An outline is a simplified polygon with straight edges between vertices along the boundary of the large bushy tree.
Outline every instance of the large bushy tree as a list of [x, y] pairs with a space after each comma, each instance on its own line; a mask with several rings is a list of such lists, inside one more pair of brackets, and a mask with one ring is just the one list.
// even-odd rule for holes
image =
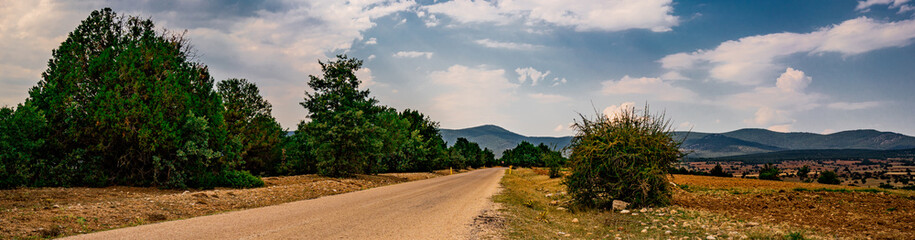
[[279, 146], [285, 133], [271, 114], [272, 108], [271, 104], [261, 96], [258, 88], [255, 84], [244, 79], [231, 78], [217, 83], [217, 89], [222, 99], [225, 110], [224, 116], [230, 141], [241, 147], [238, 157], [244, 161], [242, 168], [255, 173], [266, 174], [272, 174], [276, 173], [275, 162], [281, 155]]
[[44, 155], [44, 138], [48, 132], [47, 123], [43, 114], [32, 106], [20, 104], [17, 108], [0, 108], [0, 189], [16, 187], [44, 181], [36, 177], [51, 177], [34, 171], [53, 169], [55, 166], [47, 166], [48, 162]]
[[381, 139], [377, 137], [383, 129], [372, 122], [376, 109], [375, 105], [377, 101], [369, 97], [369, 91], [358, 89], [360, 82], [354, 73], [362, 67], [362, 60], [349, 58], [344, 55], [340, 55], [336, 61], [319, 62], [324, 75], [320, 77], [311, 75], [308, 85], [314, 92], [305, 92], [306, 96], [301, 105], [307, 109], [310, 122], [301, 122], [295, 134], [305, 134], [303, 140], [312, 146], [316, 160], [318, 173], [326, 176], [343, 177], [359, 173], [366, 173], [379, 158], [383, 143]]
[[227, 146], [227, 130], [224, 122], [222, 101], [213, 88], [213, 81], [205, 65], [195, 62], [188, 45], [183, 36], [157, 31], [151, 20], [119, 15], [107, 8], [91, 13], [53, 53], [47, 68], [38, 84], [30, 90], [26, 104], [43, 113], [48, 125], [45, 146], [47, 163], [34, 166], [41, 169], [36, 178], [48, 181], [33, 182], [33, 185], [97, 185], [114, 184], [183, 187], [200, 185], [205, 177], [214, 175], [232, 166], [238, 159], [231, 157], [236, 149]]

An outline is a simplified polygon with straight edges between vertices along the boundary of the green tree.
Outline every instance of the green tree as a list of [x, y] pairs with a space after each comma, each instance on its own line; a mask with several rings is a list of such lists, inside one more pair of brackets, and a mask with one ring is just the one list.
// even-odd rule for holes
[[759, 179], [768, 180], [780, 180], [779, 176], [781, 172], [777, 167], [771, 164], [767, 163], [761, 169], [759, 175]]
[[562, 181], [567, 187], [574, 201], [581, 205], [609, 209], [615, 199], [629, 202], [637, 207], [669, 204], [671, 196], [667, 175], [670, 167], [676, 163], [683, 154], [679, 150], [680, 142], [674, 140], [669, 121], [662, 115], [650, 115], [647, 105], [643, 114], [638, 114], [634, 108], [626, 109], [612, 118], [599, 113], [596, 119], [591, 120], [583, 116], [574, 126], [576, 133], [568, 147], [571, 152], [568, 165], [572, 173]]
[[806, 179], [807, 178], [809, 173], [810, 173], [810, 167], [807, 165], [805, 165], [800, 168], [799, 168], [797, 172], [797, 176], [802, 180]]
[[[193, 61], [188, 44], [182, 36], [165, 32], [157, 33], [152, 20], [121, 16], [107, 8], [92, 12], [53, 53], [47, 68], [38, 84], [29, 91], [30, 98], [25, 103], [43, 112], [48, 124], [45, 157], [49, 162], [43, 166], [53, 166], [40, 174], [43, 181], [34, 185], [86, 185], [97, 186], [109, 184], [170, 186], [174, 187], [195, 186], [205, 174], [217, 174], [233, 164], [232, 147], [227, 147], [222, 102], [213, 88], [213, 83], [206, 66]], [[180, 161], [187, 153], [186, 127], [189, 121], [202, 125], [207, 139], [194, 146], [199, 150], [212, 153], [210, 158], [190, 158]]]
[[838, 176], [835, 172], [831, 171], [823, 171], [817, 179], [818, 184], [819, 183], [836, 185], [840, 183]]
[[724, 172], [723, 169], [723, 168], [720, 164], [716, 164], [716, 166], [711, 169], [709, 173], [710, 176], [723, 177], [730, 177], [733, 175]]
[[38, 170], [53, 168], [55, 166], [48, 166], [49, 162], [42, 158], [45, 137], [47, 130], [47, 123], [42, 113], [30, 105], [20, 105], [14, 109], [5, 107], [0, 109], [0, 189], [16, 187], [26, 185], [32, 185], [43, 177], [50, 177], [40, 175]]
[[373, 123], [377, 101], [369, 97], [369, 90], [358, 90], [360, 82], [354, 73], [362, 67], [362, 60], [348, 58], [344, 55], [339, 55], [335, 61], [319, 62], [323, 73], [322, 77], [311, 75], [307, 85], [314, 91], [312, 93], [306, 92], [306, 96], [301, 104], [308, 112], [308, 116], [312, 121], [300, 123], [296, 134], [305, 134], [307, 142], [311, 143], [317, 163], [318, 174], [335, 177], [344, 177], [366, 172], [376, 162], [379, 157], [383, 142], [378, 136], [384, 130]]
[[260, 95], [258, 87], [245, 79], [237, 79], [233, 78], [222, 81], [217, 84], [218, 92], [222, 99], [225, 110], [225, 120], [229, 137], [233, 143], [239, 144], [241, 148], [238, 157], [244, 161], [243, 169], [262, 174], [273, 174], [277, 171], [274, 166], [280, 150], [279, 146], [285, 133], [271, 114], [272, 105]]

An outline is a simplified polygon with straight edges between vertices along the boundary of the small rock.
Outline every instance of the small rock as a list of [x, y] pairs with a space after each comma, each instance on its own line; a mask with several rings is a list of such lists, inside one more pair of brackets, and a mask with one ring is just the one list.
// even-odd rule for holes
[[637, 216], [639, 214], [637, 213], [632, 213], [631, 215], [633, 216]]
[[631, 213], [629, 212], [631, 211], [624, 209], [620, 211], [620, 213], [625, 214]]
[[565, 235], [566, 233], [561, 231], [556, 233], [559, 235]]
[[552, 205], [558, 205], [559, 203], [559, 201], [557, 200], [553, 200], [552, 202], [551, 200], [549, 204]]
[[629, 205], [629, 203], [624, 201], [618, 200], [613, 200], [612, 203], [612, 209], [615, 210], [622, 210], [626, 209]]
[[55, 208], [60, 208], [60, 206], [56, 204], [51, 207]]
[[644, 213], [648, 211], [646, 208], [643, 208], [639, 210], [639, 212]]
[[666, 233], [664, 234], [668, 234], [668, 235], [672, 233], [672, 231], [668, 230], [664, 232]]
[[574, 218], [570, 221], [573, 223], [577, 223], [580, 221], [576, 218]]
[[641, 233], [647, 233], [647, 230], [649, 229], [643, 229], [642, 228]]
[[572, 234], [568, 234], [568, 233], [563, 236], [568, 237], [572, 236], [570, 235]]
[[708, 235], [706, 238], [706, 239], [711, 240], [715, 240], [716, 238], [716, 237], [712, 235]]
[[564, 211], [567, 210], [566, 208], [562, 207], [557, 207], [556, 210]]

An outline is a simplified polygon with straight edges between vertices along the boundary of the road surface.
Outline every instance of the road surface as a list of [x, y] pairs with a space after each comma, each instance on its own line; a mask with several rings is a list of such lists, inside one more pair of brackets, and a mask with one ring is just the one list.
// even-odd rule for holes
[[499, 181], [504, 173], [504, 168], [489, 168], [453, 175], [375, 188], [361, 191], [259, 208], [119, 229], [69, 237], [65, 239], [465, 239], [469, 238], [474, 217], [490, 205], [490, 198], [497, 190]]

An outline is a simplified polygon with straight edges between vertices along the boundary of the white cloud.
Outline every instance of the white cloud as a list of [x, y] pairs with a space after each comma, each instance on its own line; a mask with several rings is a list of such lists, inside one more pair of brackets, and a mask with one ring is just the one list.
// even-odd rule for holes
[[550, 86], [558, 86], [558, 85], [567, 83], [567, 79], [565, 78], [559, 78], [557, 77], [553, 79], [553, 84]]
[[648, 96], [658, 100], [667, 101], [693, 101], [698, 98], [695, 93], [688, 89], [671, 85], [671, 84], [663, 81], [659, 78], [650, 78], [646, 77], [636, 78], [632, 78], [627, 75], [617, 81], [611, 80], [602, 82], [602, 93], [607, 94], [634, 94]]
[[633, 109], [636, 103], [632, 102], [624, 102], [619, 105], [612, 105], [608, 107], [606, 107], [603, 111], [603, 113], [606, 117], [611, 119], [616, 118], [617, 115], [624, 111], [634, 110]]
[[377, 44], [377, 39], [375, 38], [370, 38], [364, 43], [367, 45], [373, 45]]
[[359, 69], [359, 70], [355, 72], [357, 79], [359, 79], [362, 83], [360, 86], [361, 89], [368, 89], [369, 87], [376, 86], [384, 85], [385, 84], [380, 84], [374, 80], [371, 69], [363, 67]]
[[[316, 61], [328, 59], [328, 53], [349, 50], [352, 44], [363, 41], [363, 32], [375, 26], [375, 19], [413, 8], [414, 1], [393, 0], [281, 2], [282, 8], [270, 9], [236, 7], [230, 10], [218, 9], [222, 5], [196, 1], [162, 3], [98, 1], [4, 1], [0, 6], [0, 72], [0, 89], [16, 89], [16, 95], [0, 92], [0, 105], [12, 105], [23, 100], [29, 87], [38, 81], [40, 72], [44, 70], [51, 53], [66, 37], [92, 10], [110, 6], [119, 13], [152, 18], [158, 29], [165, 28], [177, 33], [187, 28], [187, 35], [203, 63], [207, 64], [211, 72], [217, 80], [233, 77], [243, 77], [259, 83], [264, 95], [274, 106], [273, 113], [284, 127], [295, 126], [305, 115], [298, 103], [307, 87], [301, 79], [309, 74], [318, 74], [320, 69]], [[12, 74], [25, 78], [16, 80]], [[117, 9], [132, 9], [123, 12]]]
[[690, 80], [690, 78], [684, 76], [680, 73], [676, 71], [670, 71], [660, 76], [661, 79], [664, 80]]
[[432, 59], [433, 52], [429, 52], [409, 51], [400, 51], [392, 55], [395, 57], [402, 58], [413, 58], [424, 57], [428, 59]]
[[431, 72], [428, 77], [433, 85], [431, 89], [439, 89], [445, 91], [432, 98], [432, 106], [428, 111], [434, 119], [440, 119], [444, 126], [464, 125], [468, 123], [478, 123], [482, 121], [496, 122], [507, 121], [512, 118], [503, 110], [517, 99], [515, 92], [519, 85], [511, 82], [505, 76], [505, 70], [501, 69], [490, 70], [483, 67], [469, 67], [461, 65], [453, 65], [446, 70]]
[[422, 7], [431, 13], [438, 13], [446, 15], [461, 23], [469, 23], [492, 22], [499, 24], [506, 24], [513, 18], [507, 13], [498, 7], [496, 3], [482, 0], [473, 1], [471, 0], [454, 0], [426, 6]]
[[474, 42], [485, 47], [492, 48], [497, 48], [515, 50], [529, 50], [536, 49], [542, 46], [525, 43], [503, 42], [486, 39], [475, 40]]
[[853, 55], [889, 47], [902, 47], [910, 44], [915, 37], [915, 19], [893, 22], [881, 22], [865, 17], [860, 17], [808, 33], [779, 33], [746, 37], [737, 40], [727, 41], [710, 50], [698, 50], [691, 53], [677, 53], [666, 56], [659, 61], [664, 68], [671, 70], [707, 70], [711, 78], [719, 81], [750, 85], [758, 85], [774, 77], [778, 70], [785, 68], [776, 63], [776, 59], [799, 53], [807, 53], [811, 54], [833, 52], [845, 55]]
[[549, 71], [541, 72], [531, 67], [525, 68], [518, 68], [514, 71], [519, 75], [518, 79], [519, 83], [524, 83], [529, 77], [532, 83], [531, 86], [537, 86], [538, 81], [542, 80], [546, 77], [552, 72]]
[[565, 96], [553, 94], [535, 93], [531, 94], [528, 94], [529, 97], [541, 103], [554, 103], [570, 101], [572, 99], [570, 98]]
[[578, 31], [618, 31], [630, 29], [647, 29], [658, 32], [670, 31], [672, 27], [677, 25], [679, 21], [678, 17], [672, 15], [673, 9], [671, 0], [591, 0], [569, 1], [533, 0], [495, 1], [473, 0], [455, 0], [435, 4], [423, 7], [427, 12], [445, 14], [460, 23], [492, 23], [503, 25], [519, 19], [525, 20], [529, 25], [540, 24], [547, 24], [572, 28]]
[[791, 92], [799, 92], [805, 89], [809, 84], [812, 80], [812, 78], [808, 76], [803, 72], [789, 67], [780, 77], [776, 79], [776, 87], [782, 91]]
[[567, 126], [563, 125], [564, 124], [560, 124], [556, 126], [553, 131], [556, 132], [561, 132], [567, 129]]
[[368, 55], [367, 60], [372, 60], [376, 58], [376, 55], [373, 54], [369, 56]]
[[843, 110], [858, 110], [872, 108], [881, 106], [883, 102], [875, 101], [868, 101], [866, 102], [836, 102], [828, 104], [827, 107], [832, 109]]
[[820, 102], [826, 99], [826, 96], [816, 93], [809, 93], [805, 91], [806, 87], [813, 80], [802, 71], [791, 68], [787, 68], [777, 79], [774, 87], [757, 87], [753, 91], [740, 93], [728, 96], [721, 100], [719, 104], [729, 107], [743, 110], [750, 109], [756, 109], [754, 116], [750, 119], [745, 119], [745, 123], [757, 126], [769, 126], [780, 125], [779, 129], [784, 130], [790, 128], [790, 125], [796, 121], [793, 117], [794, 113], [810, 110], [822, 106]]
[[858, 1], [858, 6], [857, 4], [856, 10], [863, 11], [869, 11], [869, 8], [876, 5], [889, 5], [889, 8], [899, 8], [899, 13], [906, 12], [914, 9], [910, 5], [906, 5], [910, 0], [866, 0], [864, 1]]

